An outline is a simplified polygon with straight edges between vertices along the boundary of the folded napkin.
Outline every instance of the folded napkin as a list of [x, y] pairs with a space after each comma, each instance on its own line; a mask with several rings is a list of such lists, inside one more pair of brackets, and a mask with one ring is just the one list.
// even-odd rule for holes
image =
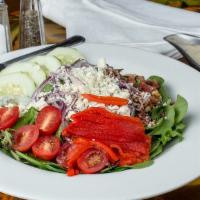
[[84, 35], [87, 39], [88, 42], [95, 42], [117, 44], [131, 46], [151, 51], [169, 55], [170, 56], [175, 56], [172, 46], [163, 41], [163, 37], [170, 34], [181, 32], [200, 35], [200, 14], [195, 13], [150, 2], [146, 0], [89, 0], [59, 0], [55, 1], [51, 0], [41, 0], [44, 16], [67, 28], [67, 35], [70, 36], [76, 34]]

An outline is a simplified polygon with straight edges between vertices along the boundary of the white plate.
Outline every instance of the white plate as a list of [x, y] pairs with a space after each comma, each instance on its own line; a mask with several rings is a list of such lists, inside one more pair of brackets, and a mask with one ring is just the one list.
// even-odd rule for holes
[[[105, 57], [108, 63], [116, 67], [123, 67], [129, 72], [145, 75], [147, 77], [150, 75], [161, 75], [166, 81], [171, 93], [174, 97], [177, 93], [182, 95], [189, 101], [189, 111], [187, 117], [187, 128], [185, 132], [185, 137], [184, 141], [172, 147], [155, 160], [154, 164], [148, 168], [135, 170], [129, 170], [117, 173], [93, 175], [81, 175], [73, 177], [68, 177], [64, 175], [41, 170], [18, 162], [0, 152], [0, 191], [13, 195], [29, 199], [54, 200], [64, 200], [68, 199], [73, 200], [81, 199], [94, 200], [98, 199], [111, 200], [139, 199], [153, 196], [170, 191], [191, 181], [200, 175], [200, 103], [199, 105], [200, 95], [199, 89], [200, 83], [200, 74], [188, 66], [179, 62], [157, 54], [149, 53], [131, 48], [117, 46], [94, 44], [84, 44], [78, 48], [85, 54], [89, 61], [95, 64], [99, 57]], [[19, 55], [23, 52], [29, 51], [31, 49], [15, 52], [4, 55], [2, 59], [7, 59]]]

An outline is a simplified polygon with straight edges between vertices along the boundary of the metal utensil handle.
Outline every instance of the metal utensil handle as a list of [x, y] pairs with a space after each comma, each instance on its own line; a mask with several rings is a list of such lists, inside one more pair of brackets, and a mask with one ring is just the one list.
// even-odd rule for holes
[[0, 63], [0, 71], [3, 67], [4, 69], [6, 66], [15, 62], [17, 62], [24, 59], [34, 56], [39, 54], [46, 53], [54, 49], [55, 48], [65, 46], [73, 46], [73, 45], [85, 42], [85, 38], [82, 36], [80, 36], [76, 35], [78, 36], [73, 36], [59, 43], [43, 48], [32, 52], [15, 58], [7, 61], [3, 63]]
[[188, 45], [193, 46], [195, 47], [193, 48], [198, 48], [194, 45], [196, 45], [200, 46], [200, 37], [193, 35], [186, 34], [182, 33], [177, 33], [179, 34], [175, 34], [169, 35], [163, 38], [164, 40], [168, 42], [176, 48], [183, 56], [186, 59], [190, 65], [189, 66], [195, 69], [200, 72], [200, 62], [196, 59], [197, 57], [194, 53], [194, 49], [189, 51], [188, 50]]

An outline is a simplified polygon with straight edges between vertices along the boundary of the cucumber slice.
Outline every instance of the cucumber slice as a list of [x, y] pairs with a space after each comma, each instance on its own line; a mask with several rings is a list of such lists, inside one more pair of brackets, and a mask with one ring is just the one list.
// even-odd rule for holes
[[25, 62], [17, 62], [7, 67], [3, 70], [1, 71], [0, 76], [3, 75], [12, 73], [21, 72], [27, 73], [33, 80], [37, 86], [41, 84], [46, 78], [46, 76], [44, 72], [40, 67], [39, 65], [33, 63]]
[[44, 56], [37, 56], [30, 60], [30, 62], [35, 63], [39, 65], [40, 65], [40, 66], [47, 75], [49, 75], [50, 72], [55, 72], [61, 65], [60, 61], [54, 56], [46, 55]]
[[13, 73], [2, 76], [0, 76], [0, 96], [8, 96], [12, 95], [21, 96], [28, 96], [30, 97], [33, 93], [35, 89], [35, 85], [33, 81], [27, 74], [17, 72], [19, 73]]
[[74, 48], [63, 47], [59, 47], [55, 49], [48, 54], [48, 55], [52, 55], [59, 59], [61, 61], [62, 65], [65, 65], [74, 63], [76, 60], [81, 59], [85, 59], [85, 58], [78, 50]]

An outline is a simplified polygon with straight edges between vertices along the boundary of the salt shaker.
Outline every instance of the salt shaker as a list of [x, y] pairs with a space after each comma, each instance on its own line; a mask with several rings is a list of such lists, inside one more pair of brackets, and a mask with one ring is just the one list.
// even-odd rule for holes
[[20, 0], [20, 48], [23, 48], [45, 44], [45, 40], [44, 25], [41, 7], [40, 0]]
[[0, 54], [5, 53], [11, 50], [11, 42], [10, 29], [8, 17], [8, 13], [7, 6], [4, 1], [5, 0], [0, 0]]

